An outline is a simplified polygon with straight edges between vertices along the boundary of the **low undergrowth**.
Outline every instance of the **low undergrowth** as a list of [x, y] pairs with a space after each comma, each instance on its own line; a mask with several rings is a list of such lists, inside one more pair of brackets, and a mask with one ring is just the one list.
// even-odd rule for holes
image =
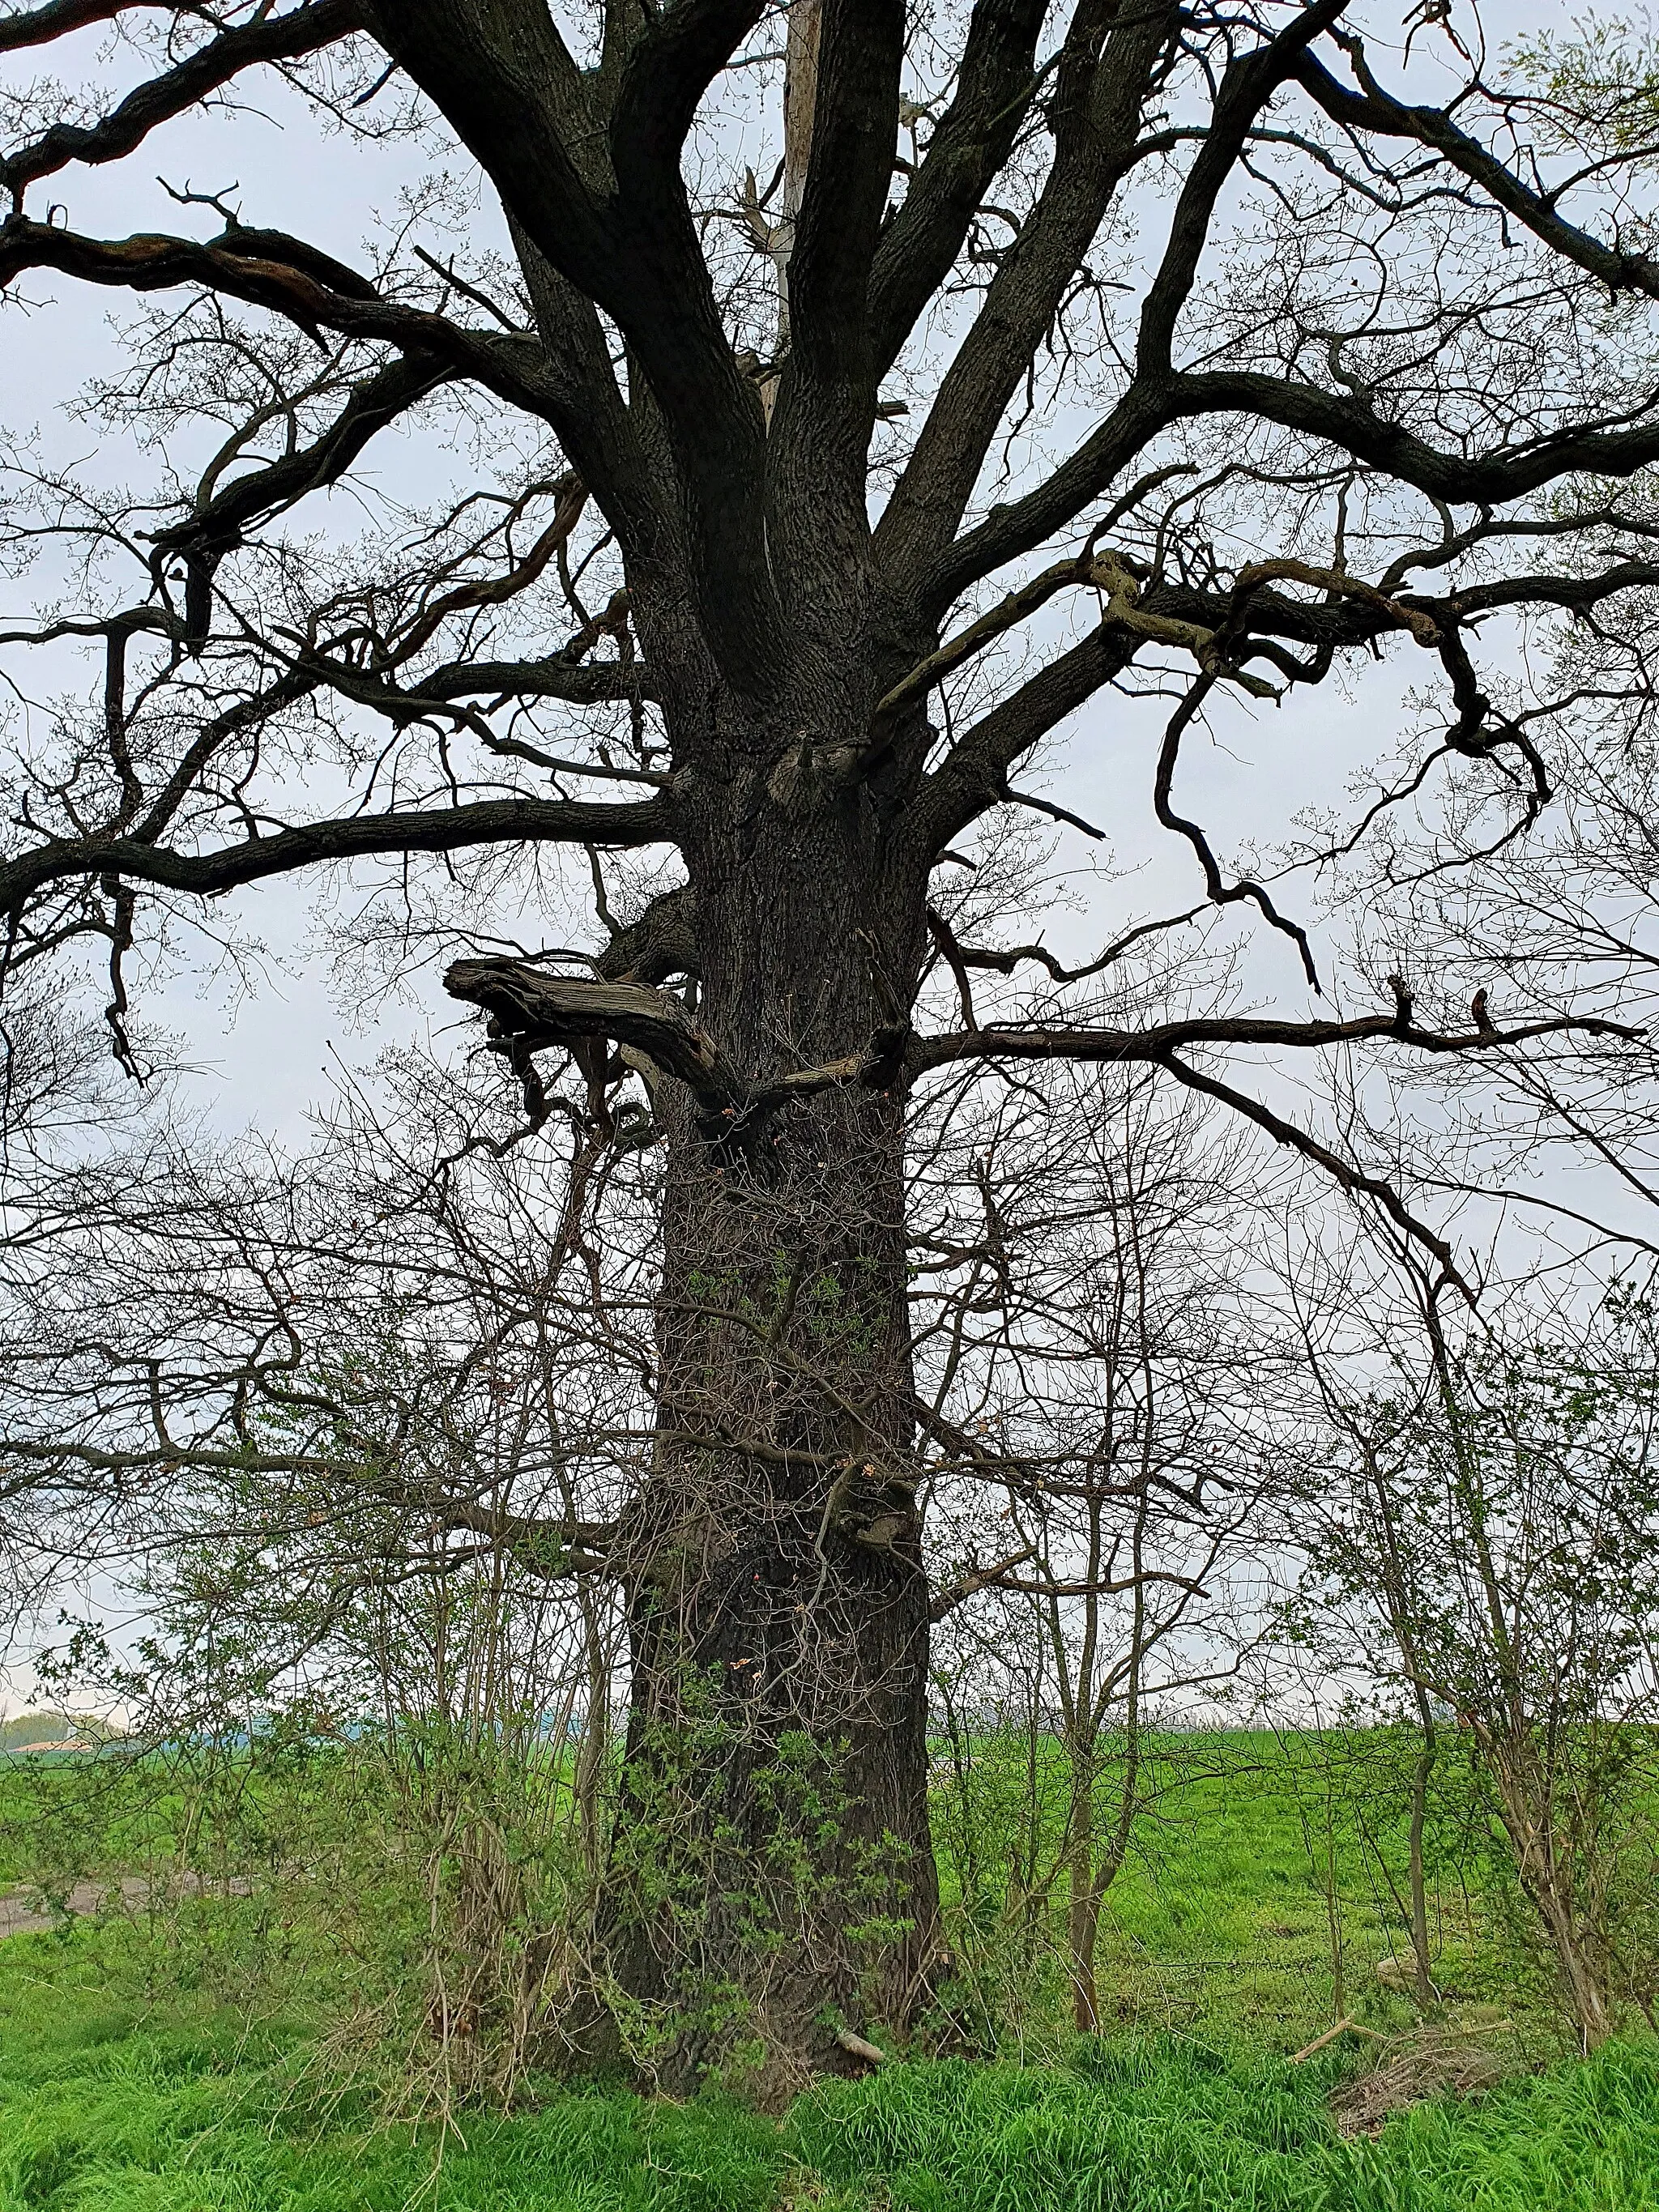
[[400, 2128], [310, 2077], [302, 2047], [206, 2032], [157, 2032], [153, 2026], [15, 2072], [9, 2069], [0, 2093], [0, 2205], [7, 2212], [398, 2212], [418, 2205], [469, 2212], [766, 2212], [779, 2203], [785, 2154], [775, 2125], [743, 2109], [712, 2100], [679, 2107], [620, 2092], [557, 2095], [533, 2112], [473, 2119], [451, 2130]]
[[[388, 1849], [365, 1791], [342, 1788], [339, 1757], [245, 1775], [235, 1826], [188, 1820], [141, 1770], [0, 1776], [0, 1832], [51, 1838], [57, 1857], [27, 1862], [34, 1878], [167, 1870], [194, 1836], [201, 1881], [149, 1888], [117, 1910], [0, 1942], [0, 2212], [1650, 2212], [1659, 2202], [1659, 2039], [1617, 2041], [1586, 2063], [1567, 2061], [1550, 1992], [1449, 1845], [1432, 1860], [1436, 2002], [1420, 2010], [1400, 1985], [1398, 1911], [1375, 1844], [1304, 1822], [1341, 1746], [1239, 1735], [1189, 1747], [1176, 1813], [1146, 1820], [1107, 1903], [1099, 1964], [1105, 2036], [1075, 2039], [1048, 1911], [1024, 1911], [969, 1881], [969, 1857], [943, 1854], [960, 1975], [942, 1994], [931, 2049], [959, 2054], [887, 2064], [863, 2081], [821, 2084], [779, 2121], [713, 2094], [681, 2106], [616, 2090], [572, 2091], [521, 2068], [501, 2096], [470, 2094], [469, 2044], [436, 2041], [425, 1992], [432, 1902]], [[396, 1993], [402, 2035], [345, 2036], [363, 1990]], [[1282, 2054], [1324, 2038], [1339, 2018], [1352, 2025], [1298, 2065]], [[988, 1864], [1008, 1839], [994, 1825], [975, 1838]]]
[[861, 2084], [827, 2086], [800, 2103], [790, 2124], [803, 2158], [830, 2185], [869, 2191], [848, 2199], [905, 2212], [1632, 2212], [1659, 2201], [1659, 2055], [1646, 2047], [1613, 2046], [1591, 2062], [1507, 2082], [1476, 2106], [1436, 2100], [1395, 2115], [1374, 2140], [1345, 2140], [1336, 2132], [1327, 2102], [1342, 2061], [1299, 2066], [1257, 2054], [1229, 2055], [1174, 2038], [1082, 2045], [1066, 2066], [1030, 2069], [952, 2062], [892, 2069]]
[[[1075, 2043], [1063, 2063], [1042, 2068], [955, 2060], [890, 2064], [860, 2082], [822, 2084], [780, 2124], [713, 2095], [680, 2106], [615, 2090], [557, 2091], [513, 2114], [468, 2118], [449, 2130], [399, 2125], [319, 2069], [307, 2033], [178, 2006], [150, 2015], [107, 1997], [89, 1945], [78, 1956], [40, 1936], [16, 1938], [0, 1967], [0, 2212], [1644, 2212], [1659, 2200], [1659, 2048], [1614, 2044], [1590, 2061], [1510, 2078], [1477, 2103], [1431, 2100], [1390, 2118], [1375, 2139], [1344, 2139], [1331, 2116], [1330, 2096], [1352, 2063], [1334, 2049], [1305, 2063], [1170, 2034]], [[29, 1990], [52, 1997], [49, 2013], [28, 2007]]]

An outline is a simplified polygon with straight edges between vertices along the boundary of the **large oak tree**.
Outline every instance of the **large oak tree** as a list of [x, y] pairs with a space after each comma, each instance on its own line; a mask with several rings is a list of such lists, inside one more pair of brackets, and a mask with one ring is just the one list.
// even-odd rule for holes
[[[916, 1493], [924, 1455], [976, 1449], [917, 1397], [909, 1324], [904, 1117], [916, 1088], [971, 1065], [1139, 1062], [1242, 1113], [1454, 1261], [1385, 1182], [1224, 1070], [1229, 1048], [1507, 1058], [1607, 1028], [1550, 1006], [1429, 1018], [1424, 979], [1398, 975], [1371, 1006], [1109, 1022], [1042, 948], [963, 940], [936, 887], [987, 820], [1049, 802], [1017, 783], [1036, 747], [1084, 707], [1109, 736], [1138, 689], [1174, 702], [1147, 782], [1158, 821], [1189, 847], [1206, 900], [1251, 908], [1314, 965], [1294, 913], [1225, 866], [1175, 791], [1183, 738], [1232, 700], [1272, 701], [1381, 654], [1407, 655], [1432, 697], [1379, 805], [1448, 776], [1487, 813], [1491, 848], [1522, 834], [1551, 796], [1535, 709], [1482, 668], [1481, 625], [1533, 611], [1593, 618], [1659, 583], [1634, 480], [1659, 459], [1647, 308], [1659, 278], [1630, 198], [1647, 156], [1640, 98], [1575, 117], [1559, 83], [1508, 80], [1434, 10], [1407, 59], [1369, 43], [1346, 0], [977, 0], [928, 12], [888, 0], [615, 0], [565, 9], [540, 0], [53, 0], [0, 17], [0, 52], [101, 63], [91, 100], [46, 84], [14, 100], [0, 284], [162, 295], [105, 410], [197, 453], [147, 508], [92, 510], [42, 463], [9, 520], [13, 543], [94, 548], [46, 617], [7, 633], [19, 653], [76, 637], [101, 656], [96, 697], [23, 762], [0, 878], [10, 979], [88, 938], [107, 946], [115, 1050], [129, 1059], [127, 969], [151, 921], [278, 876], [361, 860], [569, 849], [591, 860], [609, 939], [579, 957], [459, 959], [447, 988], [484, 1012], [537, 1125], [555, 1110], [538, 1054], [574, 1060], [591, 1129], [617, 1139], [620, 1086], [642, 1082], [665, 1152], [650, 1475], [616, 1527], [568, 1532], [584, 1571], [608, 1559], [629, 1606], [633, 1692], [609, 1939], [617, 1986], [631, 1999], [672, 1998], [687, 1958], [672, 1869], [713, 1856], [718, 1899], [694, 1947], [707, 1974], [739, 1973], [774, 1892], [793, 1915], [769, 1952], [769, 1989], [809, 2053], [868, 2007], [901, 2021], [927, 1987], [935, 1945], [925, 1730], [930, 1590]], [[168, 125], [278, 74], [320, 127], [427, 131], [495, 209], [478, 252], [458, 251], [452, 209], [426, 202], [367, 267], [245, 206], [184, 191], [174, 231], [94, 236], [72, 220], [78, 170], [159, 159]], [[449, 407], [477, 435], [477, 494], [337, 560], [310, 518], [331, 493], [380, 471], [392, 435]], [[677, 872], [613, 921], [606, 856], [672, 853]], [[952, 979], [956, 1026], [920, 1018], [927, 975]]]

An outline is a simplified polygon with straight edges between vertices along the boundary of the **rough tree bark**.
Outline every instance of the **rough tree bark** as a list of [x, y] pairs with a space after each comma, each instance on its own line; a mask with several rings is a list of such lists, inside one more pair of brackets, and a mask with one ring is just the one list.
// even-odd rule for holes
[[[659, 1441], [653, 1479], [618, 1546], [628, 1582], [634, 1677], [611, 1918], [618, 1972], [630, 1996], [710, 2005], [726, 1984], [747, 1983], [776, 2045], [836, 2058], [836, 2027], [869, 2014], [902, 2023], [927, 1985], [937, 1898], [926, 1809], [929, 1586], [921, 1556], [908, 1324], [903, 1147], [904, 1073], [897, 1050], [859, 1087], [828, 1086], [789, 1109], [672, 1103], [662, 1250]], [[738, 757], [684, 845], [696, 915], [699, 1015], [757, 1085], [855, 1054], [908, 1016], [925, 945], [925, 866], [863, 787], [817, 766], [855, 749], [864, 726], [802, 713], [784, 743], [772, 733]]]

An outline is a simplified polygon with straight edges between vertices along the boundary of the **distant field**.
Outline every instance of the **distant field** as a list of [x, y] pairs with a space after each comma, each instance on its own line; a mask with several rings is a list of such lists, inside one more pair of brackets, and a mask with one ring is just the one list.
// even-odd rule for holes
[[[0, 1942], [0, 2212], [1650, 2212], [1659, 2202], [1659, 2042], [1625, 2041], [1583, 2064], [1565, 2057], [1546, 1996], [1480, 1895], [1451, 1866], [1448, 1809], [1436, 1833], [1434, 1901], [1443, 2010], [1420, 2025], [1387, 1971], [1401, 1942], [1391, 1832], [1368, 1845], [1337, 1816], [1332, 1764], [1310, 1741], [1232, 1734], [1172, 1747], [1165, 1795], [1140, 1825], [1136, 1850], [1111, 1893], [1099, 1977], [1109, 2033], [1078, 2040], [1063, 2029], [1063, 1987], [1050, 1972], [1048, 2008], [993, 2063], [953, 2058], [894, 2062], [860, 2084], [825, 2086], [776, 2122], [712, 2096], [685, 2106], [545, 2084], [511, 2118], [461, 2115], [459, 2134], [402, 2127], [318, 2061], [322, 1981], [303, 1914], [289, 1928], [283, 1970], [238, 1966], [258, 1897], [191, 1898], [181, 1910], [216, 1933], [194, 1950], [166, 1927], [87, 1921]], [[117, 1790], [83, 1807], [79, 1854], [112, 1878], [166, 1841], [174, 1800]], [[1297, 2065], [1287, 2057], [1333, 2025], [1339, 1972], [1351, 2030]], [[971, 1869], [951, 1858], [946, 1877], [959, 1910], [972, 1910]], [[0, 1812], [26, 1789], [15, 1769], [0, 1782]], [[1462, 2100], [1436, 2091], [1447, 2081], [1482, 2093]]]
[[[1378, 2032], [1407, 2028], [1415, 2014], [1397, 1988], [1396, 1962], [1407, 1960], [1405, 1808], [1385, 1793], [1368, 1805], [1364, 1838], [1352, 1818], [1355, 1800], [1374, 1790], [1379, 1746], [1361, 1735], [1319, 1741], [1297, 1734], [1230, 1729], [1176, 1740], [1153, 1763], [1154, 1802], [1138, 1819], [1129, 1857], [1107, 1894], [1097, 1978], [1107, 2023], [1135, 2029], [1181, 2030], [1291, 2051], [1345, 2014]], [[1547, 1990], [1483, 1888], [1479, 1856], [1467, 1849], [1471, 1812], [1454, 1755], [1429, 1822], [1425, 1852], [1436, 1978], [1452, 2017], [1487, 2034], [1499, 2021], [1512, 2021], [1529, 2060], [1547, 2055], [1558, 2032]], [[960, 1903], [963, 1873], [950, 1847], [949, 1784], [936, 1792], [945, 1887]]]

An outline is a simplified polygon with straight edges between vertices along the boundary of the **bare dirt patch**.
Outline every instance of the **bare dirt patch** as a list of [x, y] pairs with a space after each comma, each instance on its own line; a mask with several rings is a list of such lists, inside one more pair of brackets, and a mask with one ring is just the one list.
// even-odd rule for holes
[[0, 1941], [22, 1934], [50, 1932], [64, 1924], [65, 1912], [70, 1917], [100, 1917], [118, 1913], [131, 1914], [185, 1897], [200, 1895], [210, 1887], [220, 1893], [240, 1897], [250, 1893], [252, 1884], [246, 1876], [234, 1877], [227, 1884], [209, 1884], [199, 1873], [192, 1872], [154, 1878], [131, 1875], [100, 1880], [85, 1879], [72, 1885], [63, 1900], [63, 1911], [55, 1910], [38, 1887], [26, 1887], [0, 1897]]

